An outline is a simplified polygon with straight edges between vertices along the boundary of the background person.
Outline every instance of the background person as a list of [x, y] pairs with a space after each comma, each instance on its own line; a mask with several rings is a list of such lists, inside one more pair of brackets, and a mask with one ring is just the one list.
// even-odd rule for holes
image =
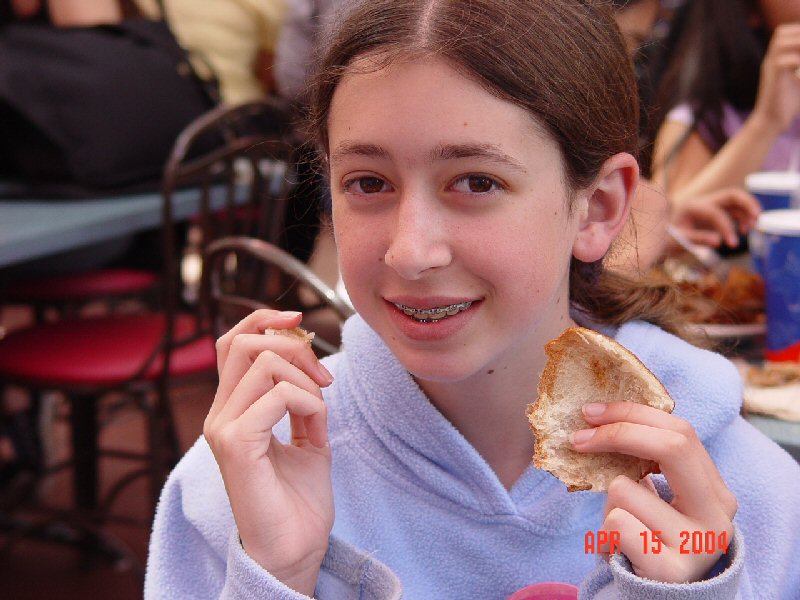
[[206, 77], [213, 77], [217, 80], [222, 101], [231, 105], [262, 98], [275, 93], [273, 65], [276, 44], [284, 22], [290, 0], [134, 0], [145, 13], [154, 16], [159, 14], [159, 4], [163, 4], [166, 18], [180, 43], [192, 56], [195, 70]]
[[743, 187], [745, 176], [757, 170], [788, 170], [794, 152], [800, 162], [800, 81], [797, 72], [800, 67], [800, 3], [795, 0], [691, 0], [676, 15], [667, 45], [670, 58], [660, 86], [659, 104], [664, 114], [657, 120], [653, 169], [653, 180], [665, 188], [674, 203], [678, 206], [688, 198], [732, 186]]
[[[715, 247], [735, 247], [739, 245], [739, 236], [747, 233], [754, 225], [761, 208], [753, 196], [734, 186], [691, 197], [680, 203], [671, 202], [661, 185], [643, 177], [635, 195], [630, 224], [626, 228], [616, 252], [610, 257], [611, 265], [629, 272], [644, 272], [662, 259], [665, 254], [678, 249], [671, 244], [667, 231], [667, 224], [671, 223], [692, 242]], [[660, 0], [613, 0], [615, 19], [625, 40], [628, 51], [635, 63], [640, 102], [640, 131], [643, 159], [649, 160], [651, 145], [648, 141], [649, 124], [654, 112], [652, 83], [659, 60], [663, 60], [658, 53], [661, 43], [654, 39], [654, 29], [661, 12]]]

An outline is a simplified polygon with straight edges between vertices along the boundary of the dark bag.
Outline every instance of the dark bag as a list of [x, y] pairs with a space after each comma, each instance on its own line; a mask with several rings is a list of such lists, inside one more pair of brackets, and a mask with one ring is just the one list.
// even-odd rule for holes
[[0, 29], [0, 173], [6, 178], [22, 179], [34, 183], [63, 182], [105, 190], [152, 184], [157, 186], [166, 159], [176, 137], [185, 126], [217, 103], [214, 89], [197, 77], [166, 23], [147, 19], [127, 19], [118, 25], [90, 27], [62, 28], [30, 23], [12, 23]]

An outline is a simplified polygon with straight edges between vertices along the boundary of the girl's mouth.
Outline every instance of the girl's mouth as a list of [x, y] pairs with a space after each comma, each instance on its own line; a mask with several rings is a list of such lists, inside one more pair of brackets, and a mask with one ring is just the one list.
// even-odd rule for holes
[[472, 305], [472, 301], [467, 301], [459, 303], [453, 304], [440, 307], [421, 309], [410, 307], [400, 303], [393, 303], [395, 307], [414, 320], [419, 322], [426, 323], [437, 322], [457, 314], [467, 309]]

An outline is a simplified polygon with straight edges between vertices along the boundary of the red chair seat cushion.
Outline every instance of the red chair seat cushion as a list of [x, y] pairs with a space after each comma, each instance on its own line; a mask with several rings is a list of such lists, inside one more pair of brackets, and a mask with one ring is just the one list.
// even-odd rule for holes
[[[50, 324], [38, 325], [12, 332], [0, 342], [0, 376], [19, 382], [32, 384], [38, 387], [76, 387], [111, 386], [125, 382], [137, 374], [155, 350], [164, 333], [165, 319], [161, 314], [147, 314], [64, 320]], [[170, 376], [189, 375], [216, 369], [214, 342], [211, 336], [206, 336], [172, 351], [170, 362]], [[194, 329], [194, 320], [188, 316], [178, 316], [175, 325], [175, 339], [188, 336]], [[149, 368], [144, 378], [149, 380], [156, 379], [163, 367], [163, 356], [159, 356]]]
[[159, 279], [155, 273], [143, 270], [125, 269], [102, 269], [88, 272], [66, 275], [41, 277], [17, 280], [10, 283], [6, 299], [14, 301], [40, 301], [73, 300], [141, 293], [153, 287]]

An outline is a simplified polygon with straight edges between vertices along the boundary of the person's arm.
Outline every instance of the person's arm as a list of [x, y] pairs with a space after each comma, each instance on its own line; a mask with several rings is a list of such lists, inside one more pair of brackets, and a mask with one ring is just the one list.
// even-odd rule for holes
[[118, 0], [48, 0], [48, 9], [51, 21], [57, 27], [77, 27], [119, 23], [122, 19], [122, 15]]
[[[308, 596], [291, 589], [258, 564], [245, 552], [240, 540], [217, 463], [206, 441], [201, 437], [182, 459], [171, 475], [162, 492], [150, 537], [144, 591], [144, 600], [251, 600], [255, 598], [268, 598], [272, 600], [307, 600]], [[403, 592], [396, 575], [371, 554], [331, 536], [313, 596], [321, 600], [340, 600], [344, 598], [361, 598], [365, 600], [398, 600]], [[291, 435], [287, 425], [275, 433], [285, 440]]]
[[654, 166], [653, 179], [666, 189], [673, 205], [679, 206], [688, 199], [733, 186], [743, 187], [746, 175], [759, 170], [767, 154], [780, 133], [766, 124], [756, 115], [752, 115], [738, 132], [714, 155], [697, 132], [690, 133], [674, 156], [668, 158], [669, 153], [685, 134], [687, 125], [667, 121], [657, 135], [654, 159]]
[[11, 9], [16, 16], [22, 19], [30, 18], [38, 14], [42, 7], [42, 0], [11, 0]]
[[630, 562], [623, 554], [614, 554], [606, 564], [599, 560], [598, 566], [582, 584], [579, 597], [583, 600], [637, 600], [641, 598], [656, 600], [754, 600], [758, 597], [752, 594], [745, 567], [745, 553], [741, 534], [737, 531], [733, 536], [726, 555], [720, 561], [714, 570], [713, 575], [702, 581], [690, 583], [664, 583], [637, 576], [634, 572]]
[[263, 309], [250, 314], [216, 342], [219, 385], [204, 426], [204, 437], [190, 450], [171, 475], [161, 495], [151, 537], [145, 588], [145, 599], [247, 600], [260, 597], [278, 600], [302, 600], [310, 596], [333, 600], [356, 597], [372, 600], [393, 600], [401, 596], [399, 578], [369, 554], [330, 536], [334, 514], [330, 472], [331, 452], [327, 436], [327, 415], [320, 388], [331, 384], [332, 378], [306, 341], [287, 335], [265, 335], [265, 330], [284, 330], [298, 327], [302, 314]]
[[297, 101], [302, 94], [308, 68], [312, 61], [313, 40], [319, 25], [318, 18], [314, 13], [314, 7], [315, 3], [310, 0], [296, 0], [289, 4], [286, 18], [278, 36], [273, 64], [274, 72], [273, 76], [277, 93], [292, 101]]
[[658, 133], [655, 144], [653, 179], [667, 190], [672, 202], [679, 204], [686, 199], [731, 186], [743, 186], [745, 175], [759, 170], [768, 152], [781, 133], [787, 129], [800, 112], [800, 78], [797, 73], [800, 63], [800, 24], [786, 24], [776, 29], [763, 62], [756, 105], [742, 128], [714, 155], [696, 132], [692, 132], [680, 146], [674, 156], [670, 155], [686, 134], [687, 124], [667, 121]]

